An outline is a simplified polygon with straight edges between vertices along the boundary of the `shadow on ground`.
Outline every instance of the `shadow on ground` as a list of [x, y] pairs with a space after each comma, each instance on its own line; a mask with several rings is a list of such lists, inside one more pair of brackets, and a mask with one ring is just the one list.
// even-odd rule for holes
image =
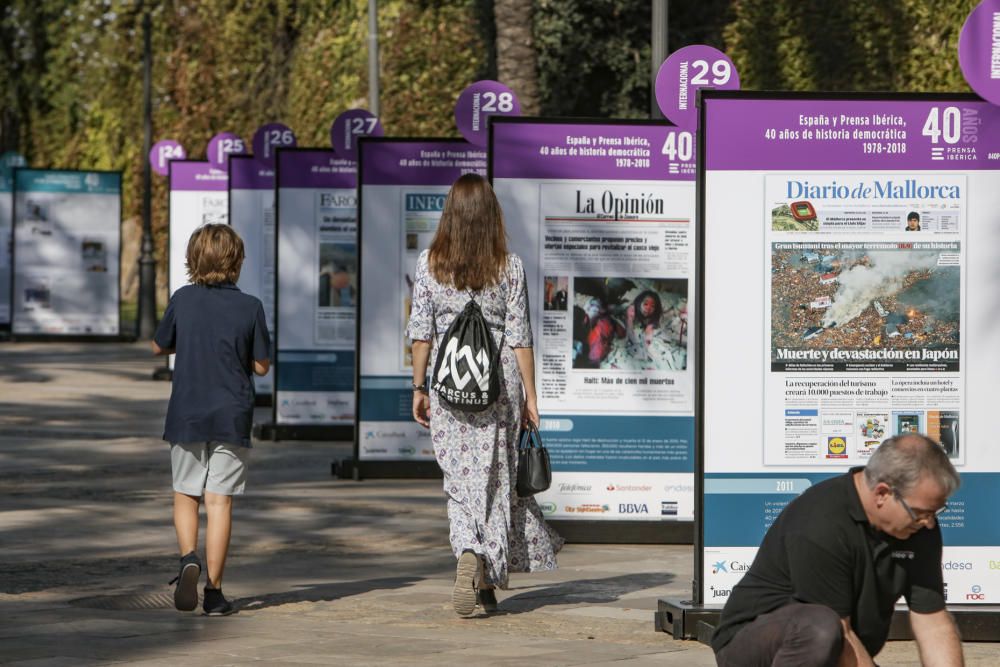
[[670, 584], [675, 578], [673, 574], [660, 572], [652, 573], [636, 573], [605, 578], [574, 580], [517, 594], [503, 600], [501, 607], [505, 612], [516, 613], [530, 612], [541, 607], [557, 605], [599, 604], [613, 602], [630, 593]]

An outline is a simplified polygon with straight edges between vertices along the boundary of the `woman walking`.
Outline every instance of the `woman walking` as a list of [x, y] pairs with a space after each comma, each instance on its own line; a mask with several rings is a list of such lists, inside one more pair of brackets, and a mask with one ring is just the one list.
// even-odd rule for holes
[[[506, 590], [509, 573], [556, 569], [556, 554], [564, 542], [544, 521], [536, 500], [516, 495], [517, 441], [520, 426], [530, 420], [536, 427], [539, 421], [534, 376], [534, 364], [525, 272], [519, 256], [508, 252], [501, 208], [487, 180], [468, 173], [457, 180], [449, 192], [434, 240], [419, 257], [407, 336], [412, 339], [414, 420], [430, 428], [436, 459], [443, 472], [452, 548], [458, 560], [453, 602], [456, 613], [464, 617], [474, 613], [477, 599], [485, 612], [496, 611], [495, 586]], [[501, 395], [483, 412], [465, 412], [451, 408], [434, 393], [428, 393], [426, 377], [428, 365], [449, 325], [463, 310], [471, 297], [478, 303], [500, 349]]]

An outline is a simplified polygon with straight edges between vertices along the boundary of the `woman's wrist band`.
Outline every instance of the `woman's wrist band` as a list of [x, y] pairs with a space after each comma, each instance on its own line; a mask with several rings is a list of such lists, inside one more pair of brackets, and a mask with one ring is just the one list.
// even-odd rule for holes
[[420, 392], [427, 393], [427, 387], [426, 383], [419, 385], [415, 383], [412, 383], [413, 390], [417, 392]]

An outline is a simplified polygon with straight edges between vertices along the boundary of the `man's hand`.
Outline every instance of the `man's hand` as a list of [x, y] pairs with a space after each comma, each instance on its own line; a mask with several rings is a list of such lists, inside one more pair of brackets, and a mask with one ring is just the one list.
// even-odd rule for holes
[[937, 612], [922, 614], [911, 611], [909, 615], [911, 628], [917, 643], [922, 664], [944, 667], [961, 667], [964, 662], [961, 640], [953, 619], [945, 608]]
[[841, 622], [843, 633], [843, 645], [842, 652], [836, 667], [876, 667], [873, 660], [859, 638], [854, 632], [851, 626], [850, 618], [842, 618]]

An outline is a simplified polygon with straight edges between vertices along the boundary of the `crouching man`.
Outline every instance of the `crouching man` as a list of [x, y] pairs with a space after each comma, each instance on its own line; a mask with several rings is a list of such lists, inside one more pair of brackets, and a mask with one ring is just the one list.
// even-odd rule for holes
[[871, 665], [887, 638], [896, 600], [904, 595], [910, 610], [910, 621], [923, 665], [950, 666], [963, 664], [962, 646], [954, 622], [945, 607], [942, 572], [942, 537], [936, 519], [961, 480], [941, 447], [923, 435], [909, 434], [886, 439], [876, 450], [866, 466], [812, 486], [784, 509], [764, 538], [752, 566], [729, 596], [712, 642], [719, 667]]

